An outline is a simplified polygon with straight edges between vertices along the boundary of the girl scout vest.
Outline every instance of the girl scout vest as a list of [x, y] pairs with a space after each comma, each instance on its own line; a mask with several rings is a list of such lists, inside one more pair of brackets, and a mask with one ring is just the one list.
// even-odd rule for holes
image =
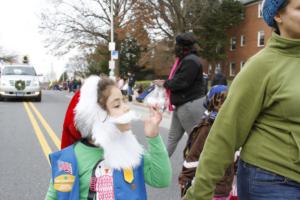
[[[74, 144], [62, 150], [49, 155], [52, 171], [53, 186], [57, 193], [58, 200], [80, 200], [80, 191], [78, 171], [77, 162], [74, 150]], [[99, 199], [120, 200], [147, 200], [146, 191], [143, 172], [143, 159], [140, 165], [132, 170], [111, 170], [112, 178], [113, 189], [113, 193], [108, 196], [103, 196], [100, 198], [96, 197], [97, 193], [95, 189], [97, 187], [93, 183], [97, 182], [96, 174], [100, 174], [96, 171], [101, 161], [97, 163], [92, 174], [90, 188], [87, 200]], [[107, 186], [102, 184], [101, 188], [98, 187], [98, 192], [102, 190], [104, 194], [105, 193]], [[106, 172], [109, 169], [105, 169]]]

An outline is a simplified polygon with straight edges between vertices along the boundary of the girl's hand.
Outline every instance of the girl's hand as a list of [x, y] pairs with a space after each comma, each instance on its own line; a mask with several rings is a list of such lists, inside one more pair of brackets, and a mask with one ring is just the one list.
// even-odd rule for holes
[[159, 112], [159, 110], [158, 106], [154, 106], [156, 107], [149, 107], [149, 111], [150, 113], [149, 117], [145, 119], [145, 123], [144, 127], [145, 135], [148, 137], [156, 137], [158, 135], [159, 129], [159, 125], [162, 119], [162, 113]]

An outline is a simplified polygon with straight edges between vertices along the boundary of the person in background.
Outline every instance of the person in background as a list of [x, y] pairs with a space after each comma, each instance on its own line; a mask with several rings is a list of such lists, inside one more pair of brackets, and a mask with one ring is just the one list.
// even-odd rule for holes
[[80, 89], [82, 85], [82, 81], [83, 80], [79, 79], [77, 85], [77, 90], [81, 90]]
[[72, 90], [73, 86], [73, 77], [72, 79], [68, 81], [68, 88], [69, 92], [73, 92], [73, 88]]
[[74, 200], [85, 199], [112, 199], [124, 200], [147, 199], [145, 183], [151, 186], [159, 188], [168, 186], [171, 181], [171, 170], [170, 161], [166, 149], [162, 140], [158, 133], [162, 115], [155, 106], [150, 109], [150, 115], [145, 121], [144, 129], [148, 144], [149, 150], [144, 149], [139, 143], [131, 130], [130, 122], [135, 116], [124, 101], [120, 90], [114, 81], [105, 77], [92, 76], [86, 79], [80, 91], [77, 91], [71, 101], [66, 114], [62, 136], [62, 150], [49, 155], [51, 165], [52, 177], [47, 195], [45, 200], [55, 200], [70, 199]]
[[196, 39], [192, 33], [188, 32], [187, 33], [183, 33], [176, 36], [175, 52], [176, 58], [175, 63], [170, 73], [168, 80], [155, 80], [153, 84], [166, 88], [169, 99], [169, 110], [174, 111], [172, 117], [171, 126], [169, 130], [167, 148], [170, 157], [175, 150], [178, 143], [185, 132], [189, 134], [194, 126], [200, 122], [204, 109], [202, 105], [205, 98], [205, 89], [203, 83], [203, 73], [202, 66], [200, 62], [200, 58], [198, 55], [196, 45]]
[[136, 89], [138, 96], [141, 95], [144, 90], [143, 85], [141, 84], [137, 84]]
[[116, 78], [117, 85], [120, 90], [122, 90], [122, 88], [124, 84], [124, 80], [122, 76]]
[[227, 80], [226, 76], [222, 73], [221, 68], [216, 68], [215, 71], [215, 73], [211, 82], [211, 87], [215, 86], [216, 85], [227, 85]]
[[300, 68], [300, 0], [264, 0], [262, 4], [262, 12], [265, 22], [275, 29], [265, 48], [248, 60], [243, 69], [235, 78], [232, 83], [227, 97], [219, 112], [207, 139], [197, 167], [195, 179], [184, 198], [188, 200], [211, 200], [213, 195], [215, 186], [224, 174], [225, 169], [233, 162], [234, 152], [242, 146], [237, 173], [237, 187], [239, 200], [299, 200], [300, 194], [300, 111], [299, 103], [300, 99], [299, 80]]
[[79, 80], [76, 78], [74, 78], [73, 85], [73, 91], [75, 92], [80, 88], [79, 85]]
[[135, 74], [134, 73], [130, 73], [129, 71], [128, 76], [128, 100], [131, 101], [132, 101], [132, 97], [134, 94], [134, 93], [133, 89], [135, 85], [135, 80], [136, 82], [135, 78]]
[[124, 78], [124, 81], [121, 91], [124, 97], [126, 97], [128, 94], [128, 78], [126, 78], [128, 77]]
[[208, 84], [209, 80], [208, 73], [207, 75], [204, 71], [203, 73], [203, 85], [205, 94], [207, 94], [208, 90]]

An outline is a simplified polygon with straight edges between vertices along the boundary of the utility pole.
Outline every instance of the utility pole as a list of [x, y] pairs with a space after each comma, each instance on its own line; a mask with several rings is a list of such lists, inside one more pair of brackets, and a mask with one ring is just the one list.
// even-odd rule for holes
[[110, 12], [111, 16], [110, 15], [111, 27], [111, 40], [109, 44], [109, 50], [111, 53], [111, 60], [109, 62], [109, 67], [110, 71], [109, 76], [110, 78], [115, 80], [115, 76], [114, 72], [115, 68], [115, 61], [113, 57], [113, 52], [115, 52], [115, 48], [114, 35], [114, 24], [113, 13], [114, 15], [113, 6], [113, 0], [111, 0], [111, 8]]

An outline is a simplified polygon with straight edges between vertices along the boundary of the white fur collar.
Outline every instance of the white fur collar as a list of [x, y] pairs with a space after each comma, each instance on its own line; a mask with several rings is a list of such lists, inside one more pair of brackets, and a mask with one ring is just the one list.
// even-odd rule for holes
[[112, 123], [106, 122], [104, 123], [95, 123], [93, 127], [92, 133], [92, 137], [95, 145], [102, 147], [104, 150], [104, 160], [106, 166], [115, 169], [124, 169], [132, 167], [136, 167], [140, 164], [142, 156], [144, 152], [143, 147], [140, 145], [135, 136], [131, 131], [124, 132], [120, 132], [119, 129]]

